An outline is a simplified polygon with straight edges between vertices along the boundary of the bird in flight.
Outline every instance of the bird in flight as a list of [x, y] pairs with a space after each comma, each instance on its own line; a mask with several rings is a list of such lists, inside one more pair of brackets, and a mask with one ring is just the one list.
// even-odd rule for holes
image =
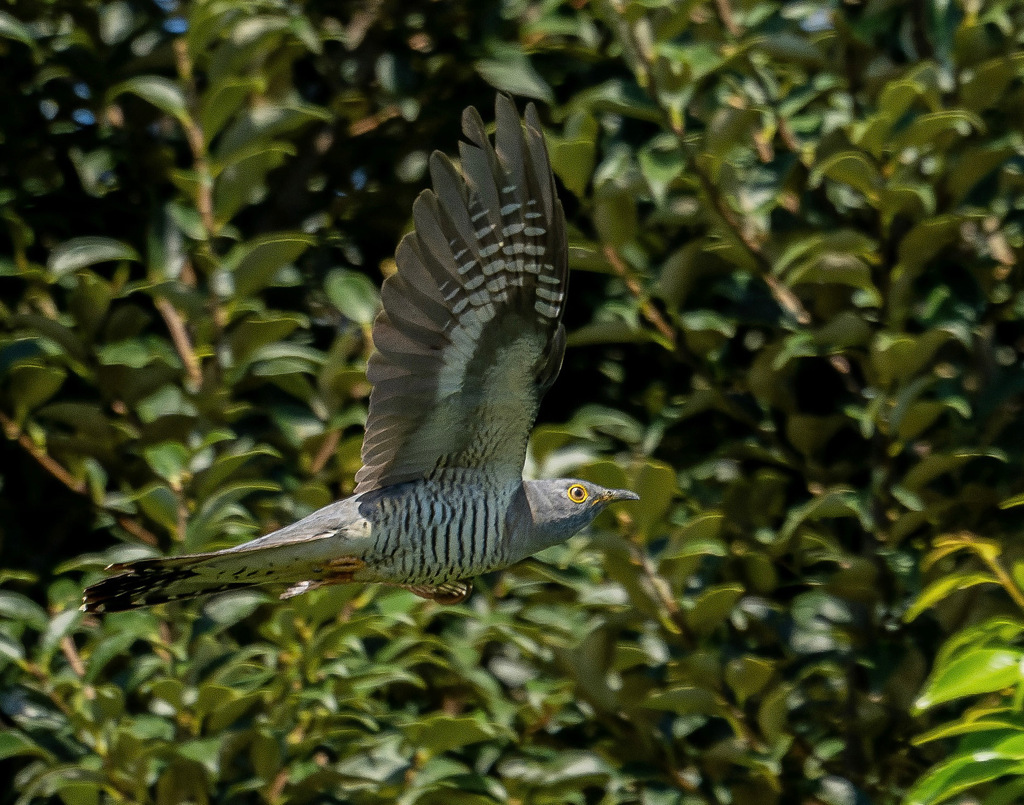
[[429, 159], [433, 190], [423, 190], [413, 205], [415, 229], [402, 240], [396, 252], [397, 271], [382, 284], [382, 309], [371, 331], [375, 350], [368, 363], [367, 378], [373, 385], [355, 493], [279, 530], [236, 547], [216, 552], [139, 560], [110, 566], [111, 575], [84, 590], [84, 611], [112, 612], [264, 584], [286, 584], [283, 599], [326, 584], [375, 581], [405, 587], [418, 595], [444, 603], [459, 603], [471, 593], [473, 576], [511, 565], [578, 532], [612, 501], [639, 500], [635, 493], [574, 479], [522, 480], [527, 443], [542, 397], [559, 373], [567, 339], [562, 322], [568, 276], [565, 222], [535, 107], [528, 104], [523, 121], [509, 97], [497, 96], [495, 145], [491, 144], [476, 108], [466, 108], [461, 122], [467, 142], [460, 143], [460, 168], [438, 151]]

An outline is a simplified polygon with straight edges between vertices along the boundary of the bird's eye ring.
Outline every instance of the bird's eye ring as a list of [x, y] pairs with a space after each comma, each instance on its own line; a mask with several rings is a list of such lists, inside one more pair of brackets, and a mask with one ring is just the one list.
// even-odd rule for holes
[[585, 487], [580, 484], [574, 484], [569, 487], [568, 488], [566, 493], [568, 498], [573, 502], [579, 504], [583, 503], [588, 499], [589, 494]]

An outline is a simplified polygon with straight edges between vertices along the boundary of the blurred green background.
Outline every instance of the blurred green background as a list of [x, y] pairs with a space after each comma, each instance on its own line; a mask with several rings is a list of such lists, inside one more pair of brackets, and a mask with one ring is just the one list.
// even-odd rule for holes
[[[1017, 803], [1024, 800], [1024, 420], [1024, 277], [1024, 4], [1018, 0], [815, 2], [619, 0], [363, 0], [359, 2], [8, 0], [0, 5], [0, 702], [0, 803], [332, 803], [709, 804]], [[350, 586], [316, 591], [283, 603], [262, 590], [97, 619], [78, 612], [81, 591], [110, 561], [229, 546], [278, 527], [352, 491], [369, 388], [364, 373], [378, 293], [434, 148], [455, 153], [462, 108], [473, 103], [489, 121], [496, 89], [537, 100], [571, 228], [570, 344], [561, 378], [543, 404], [528, 473], [569, 473], [642, 492], [642, 502], [606, 512], [588, 533], [482, 582], [466, 604], [444, 608], [391, 588]]]

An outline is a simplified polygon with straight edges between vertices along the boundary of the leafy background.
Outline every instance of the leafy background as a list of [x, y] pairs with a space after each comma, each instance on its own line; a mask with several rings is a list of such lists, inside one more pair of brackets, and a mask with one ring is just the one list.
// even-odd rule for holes
[[[1024, 4], [1016, 0], [817, 2], [618, 0], [364, 0], [360, 2], [9, 0], [0, 6], [0, 426], [0, 782], [0, 803], [714, 803], [1017, 803], [1024, 797], [1024, 560], [1023, 281], [1018, 267], [1024, 245]], [[538, 99], [571, 227], [570, 351], [532, 440], [531, 474], [568, 473], [642, 490], [643, 503], [606, 512], [589, 533], [484, 581], [467, 604], [444, 608], [385, 587], [334, 587], [280, 603], [270, 590], [99, 618], [78, 613], [81, 590], [112, 560], [228, 546], [287, 523], [352, 490], [368, 391], [364, 371], [377, 295], [434, 148], [455, 151], [462, 107], [474, 103], [490, 118], [495, 88]]]

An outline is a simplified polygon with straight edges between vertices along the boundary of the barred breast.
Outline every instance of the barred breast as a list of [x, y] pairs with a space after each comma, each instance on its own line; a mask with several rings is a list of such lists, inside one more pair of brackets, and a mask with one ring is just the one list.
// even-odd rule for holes
[[511, 532], [522, 520], [519, 508], [527, 506], [521, 486], [495, 485], [482, 478], [467, 478], [464, 471], [439, 478], [407, 483], [363, 494], [360, 498], [360, 514], [372, 523], [372, 549], [365, 553], [366, 568], [355, 575], [356, 580], [386, 581], [391, 583], [436, 585], [450, 580], [470, 577], [509, 564]]

